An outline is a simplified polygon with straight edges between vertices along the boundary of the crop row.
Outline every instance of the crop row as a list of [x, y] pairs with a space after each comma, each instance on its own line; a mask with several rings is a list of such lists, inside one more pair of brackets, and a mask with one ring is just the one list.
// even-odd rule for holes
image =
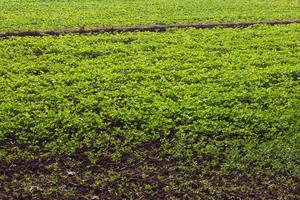
[[[294, 177], [300, 177], [299, 159], [300, 119], [300, 29], [300, 25], [270, 26], [259, 25], [243, 29], [222, 29], [200, 30], [190, 29], [172, 30], [162, 33], [155, 32], [90, 35], [70, 35], [62, 37], [22, 38], [15, 37], [0, 40], [0, 148], [1, 165], [40, 158], [61, 157], [65, 160], [75, 153], [82, 152], [91, 167], [99, 164], [99, 160], [105, 160], [109, 163], [124, 163], [128, 157], [139, 162], [146, 162], [151, 158], [159, 162], [171, 160], [185, 160], [193, 165], [189, 170], [207, 166], [197, 174], [201, 176], [212, 171], [216, 172], [218, 177], [235, 172], [257, 178], [265, 188], [265, 184], [259, 174], [284, 175], [284, 177], [272, 181], [271, 187], [262, 191], [274, 189], [283, 182], [287, 184], [283, 188], [293, 189]], [[178, 185], [153, 186], [150, 181], [145, 187], [149, 189], [162, 188], [171, 190]], [[185, 173], [178, 171], [176, 176], [184, 179]], [[237, 188], [243, 187], [248, 184], [239, 182]], [[87, 177], [98, 177], [104, 174], [94, 174]], [[98, 181], [102, 184], [106, 179], [100, 177]], [[113, 191], [121, 193], [116, 187], [112, 185]], [[71, 163], [75, 163], [83, 159], [76, 158]], [[218, 186], [207, 186], [207, 191]], [[189, 190], [184, 183], [180, 188]], [[153, 172], [149, 176], [155, 175], [153, 168], [147, 169]], [[124, 174], [119, 176], [124, 182], [132, 179], [123, 180]], [[187, 181], [192, 181], [196, 178], [189, 177]], [[226, 190], [234, 190], [232, 185]], [[172, 166], [165, 170], [173, 170]], [[174, 181], [174, 177], [166, 178]], [[123, 189], [130, 186], [122, 185]], [[87, 176], [81, 176], [81, 181]]]
[[300, 6], [298, 0], [280, 0], [266, 1], [256, 0], [252, 1], [244, 0], [158, 0], [151, 1], [137, 0], [134, 1], [117, 0], [78, 0], [72, 1], [62, 0], [58, 1], [48, 0], [29, 0], [31, 1], [16, 0], [8, 1], [4, 0], [0, 0], [0, 32], [7, 31], [46, 30], [51, 29], [74, 28], [80, 28], [84, 27], [88, 28], [100, 26], [121, 26], [151, 24], [168, 24], [189, 23], [212, 22], [237, 21], [277, 20], [300, 19]]

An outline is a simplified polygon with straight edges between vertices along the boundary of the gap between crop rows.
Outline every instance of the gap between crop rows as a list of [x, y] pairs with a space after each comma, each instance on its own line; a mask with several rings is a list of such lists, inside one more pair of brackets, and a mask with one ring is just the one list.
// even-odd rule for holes
[[38, 30], [27, 31], [9, 32], [0, 32], [0, 38], [5, 38], [14, 36], [19, 37], [34, 36], [39, 37], [43, 36], [52, 35], [56, 36], [70, 34], [79, 34], [100, 33], [104, 33], [127, 32], [144, 32], [146, 31], [153, 32], [157, 31], [162, 32], [168, 29], [173, 28], [179, 28], [177, 29], [186, 28], [196, 28], [200, 29], [209, 28], [221, 27], [225, 28], [244, 27], [252, 26], [257, 24], [276, 25], [284, 25], [296, 23], [300, 23], [300, 20], [276, 20], [274, 21], [267, 21], [245, 22], [235, 22], [213, 23], [208, 23], [188, 24], [184, 24], [162, 25], [144, 25], [125, 27], [102, 27], [86, 29], [85, 28], [75, 29], [68, 29], [46, 30], [42, 31]]

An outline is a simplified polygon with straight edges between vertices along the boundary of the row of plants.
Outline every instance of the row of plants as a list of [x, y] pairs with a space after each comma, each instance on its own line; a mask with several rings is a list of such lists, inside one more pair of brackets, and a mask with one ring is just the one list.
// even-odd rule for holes
[[31, 1], [16, 0], [8, 1], [4, 0], [0, 0], [0, 32], [7, 31], [47, 30], [51, 29], [74, 28], [88, 28], [100, 26], [122, 26], [152, 24], [166, 24], [189, 23], [212, 22], [237, 21], [279, 20], [300, 19], [300, 5], [298, 0], [279, 0], [267, 1], [255, 0], [251, 1], [245, 0], [158, 0], [151, 1], [137, 0], [132, 1], [124, 0], [76, 0], [72, 1], [66, 0], [29, 0]]
[[[143, 195], [160, 195], [180, 197], [184, 194], [191, 195], [203, 194], [214, 198], [240, 194], [244, 197], [260, 191], [259, 195], [297, 197], [296, 187], [299, 183], [300, 95], [300, 25], [274, 26], [259, 25], [243, 29], [218, 29], [202, 30], [190, 29], [172, 30], [162, 33], [155, 32], [88, 35], [70, 35], [58, 37], [15, 37], [0, 40], [0, 166], [3, 173], [0, 177], [0, 189], [8, 194], [49, 195], [68, 196], [94, 193], [117, 197], [148, 197]], [[70, 181], [62, 184], [61, 179]], [[82, 190], [82, 184], [87, 190]]]

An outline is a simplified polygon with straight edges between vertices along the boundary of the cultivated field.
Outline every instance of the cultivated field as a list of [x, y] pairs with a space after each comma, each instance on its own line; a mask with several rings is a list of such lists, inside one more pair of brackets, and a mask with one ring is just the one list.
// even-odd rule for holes
[[[62, 36], [27, 37], [9, 37], [0, 39], [0, 199], [185, 199], [300, 199], [300, 24], [272, 26], [266, 25], [256, 25], [245, 28], [181, 29], [169, 29], [164, 32], [145, 32], [90, 34], [70, 34]], [[122, 26], [144, 24], [216, 21], [246, 21], [300, 18], [300, 10], [295, 1], [274, 1], [272, 9], [268, 11], [269, 1], [239, 1], [233, 6], [231, 1], [128, 1], [6, 1], [0, 0], [0, 21], [0, 31], [46, 30], [60, 28], [69, 28], [117, 25]], [[17, 11], [20, 6], [23, 10]]]
[[239, 21], [274, 20], [293, 19], [300, 19], [300, 5], [299, 0], [274, 0], [270, 1], [262, 0], [168, 0], [153, 0], [149, 1], [141, 0], [43, 0], [0, 0], [0, 31], [31, 30], [37, 30], [69, 28], [88, 28], [98, 26], [119, 26], [134, 25], [157, 24], [192, 23], [206, 22]]

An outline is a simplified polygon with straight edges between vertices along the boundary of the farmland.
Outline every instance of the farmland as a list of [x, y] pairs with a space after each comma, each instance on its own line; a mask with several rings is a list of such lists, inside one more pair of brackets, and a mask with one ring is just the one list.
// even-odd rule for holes
[[9, 31], [40, 30], [72, 28], [89, 28], [99, 26], [123, 26], [153, 24], [169, 24], [188, 23], [211, 22], [236, 21], [278, 20], [295, 19], [300, 19], [300, 5], [298, 0], [274, 0], [270, 1], [254, 0], [190, 0], [154, 0], [150, 1], [138, 0], [40, 0], [13, 0], [9, 1], [5, 0], [0, 0], [0, 32]]
[[[272, 1], [254, 0], [155, 0], [151, 1], [133, 0], [14, 0], [10, 1], [0, 0], [0, 199], [224, 199], [300, 199], [300, 23], [275, 25], [259, 24], [241, 27], [216, 27], [207, 29], [179, 28], [171, 25], [198, 23], [255, 22], [278, 20], [300, 20], [300, 5], [298, 0], [276, 0]], [[169, 28], [139, 31], [131, 27], [147, 27], [147, 25], [170, 25]], [[131, 30], [106, 33], [86, 30], [106, 30], [117, 28]]]
[[142, 199], [173, 198], [206, 198], [210, 199], [227, 198], [273, 198], [294, 199], [299, 198], [300, 156], [299, 144], [300, 138], [300, 24], [279, 26], [258, 25], [242, 29], [233, 28], [197, 29], [171, 29], [163, 33], [153, 32], [83, 35], [72, 34], [60, 37], [12, 37], [0, 40], [0, 157], [1, 163], [0, 194], [18, 198], [72, 199], [77, 198], [98, 199], [138, 198]]

